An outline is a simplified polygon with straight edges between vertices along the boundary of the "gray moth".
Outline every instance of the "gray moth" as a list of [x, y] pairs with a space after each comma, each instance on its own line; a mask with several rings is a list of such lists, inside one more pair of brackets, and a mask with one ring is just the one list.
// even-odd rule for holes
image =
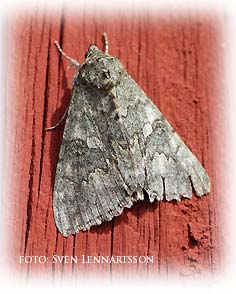
[[161, 113], [144, 92], [130, 76], [117, 58], [108, 54], [108, 43], [105, 37], [106, 49], [104, 53], [94, 45], [89, 46], [84, 63], [80, 64], [66, 55], [57, 43], [56, 44], [60, 52], [78, 69], [73, 79], [72, 96], [68, 111], [56, 172], [53, 196], [53, 206], [56, 225], [62, 235], [66, 236], [90, 229], [91, 226], [99, 225], [105, 221], [109, 221], [114, 217], [120, 215], [125, 207], [131, 207], [135, 201], [144, 199], [144, 194], [148, 195], [150, 201], [167, 199], [167, 201], [178, 200], [182, 197], [191, 198], [193, 188], [197, 196], [201, 196], [210, 192], [210, 183], [208, 175], [198, 160], [191, 152]]

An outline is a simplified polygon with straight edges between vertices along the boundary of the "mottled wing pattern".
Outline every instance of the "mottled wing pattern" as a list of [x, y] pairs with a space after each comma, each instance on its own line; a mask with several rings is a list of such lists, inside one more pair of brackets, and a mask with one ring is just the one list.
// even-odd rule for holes
[[[131, 77], [126, 75], [119, 86], [117, 87], [116, 94], [120, 106], [119, 113], [122, 119], [127, 134], [127, 138], [130, 138], [130, 144], [136, 168], [137, 177], [136, 179], [149, 194], [150, 201], [156, 199], [161, 200], [165, 197], [166, 200], [180, 200], [181, 196], [192, 198], [192, 186], [193, 186], [197, 196], [201, 196], [210, 192], [210, 182], [206, 171], [173, 129], [158, 109], [139, 87]], [[138, 175], [142, 173], [141, 169], [145, 171], [144, 183]], [[141, 153], [141, 159], [135, 155]]]
[[53, 204], [56, 223], [61, 233], [65, 236], [84, 230], [88, 230], [91, 226], [100, 224], [104, 221], [110, 220], [115, 216], [120, 215], [124, 207], [131, 207], [133, 202], [144, 197], [143, 190], [147, 192], [151, 202], [155, 199], [161, 200], [165, 197], [168, 201], [174, 199], [179, 200], [181, 196], [191, 198], [193, 186], [198, 196], [208, 193], [210, 189], [209, 179], [204, 169], [196, 158], [189, 150], [165, 119], [161, 113], [126, 72], [118, 85], [108, 92], [83, 85], [79, 80], [74, 88], [70, 107], [63, 137], [55, 179]]
[[53, 199], [54, 213], [57, 226], [64, 236], [75, 233], [81, 230], [87, 230], [93, 225], [101, 224], [103, 221], [112, 219], [116, 215], [120, 215], [124, 207], [130, 207], [133, 202], [131, 195], [135, 188], [136, 184], [134, 178], [129, 170], [134, 168], [131, 166], [132, 158], [126, 138], [120, 127], [120, 123], [115, 110], [112, 94], [101, 91], [97, 91], [95, 88], [86, 86], [79, 83], [74, 89], [71, 103], [66, 123], [57, 167]]

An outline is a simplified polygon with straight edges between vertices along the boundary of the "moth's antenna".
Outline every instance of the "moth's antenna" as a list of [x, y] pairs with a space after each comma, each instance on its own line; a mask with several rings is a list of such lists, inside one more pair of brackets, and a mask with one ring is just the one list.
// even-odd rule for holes
[[105, 48], [104, 52], [106, 53], [104, 54], [108, 54], [108, 47], [109, 49], [108, 44], [108, 38], [106, 32], [103, 32], [103, 36]]
[[58, 42], [58, 41], [55, 40], [54, 43], [56, 46], [58, 50], [64, 57], [70, 61], [72, 66], [76, 68], [80, 68], [80, 66], [79, 62], [74, 59], [70, 57], [63, 51]]

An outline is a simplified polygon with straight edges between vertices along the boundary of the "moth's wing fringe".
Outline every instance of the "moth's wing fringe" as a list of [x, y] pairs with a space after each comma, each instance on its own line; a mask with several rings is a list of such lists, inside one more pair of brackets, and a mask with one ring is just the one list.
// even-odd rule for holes
[[[88, 230], [93, 226], [99, 225], [105, 221], [109, 221], [122, 214], [124, 208], [129, 208], [138, 200], [144, 199], [144, 189], [149, 197], [150, 201], [166, 199], [168, 201], [175, 200], [179, 200], [183, 197], [188, 198], [192, 198], [192, 188], [196, 191], [196, 196], [201, 196], [208, 193], [210, 188], [209, 180], [206, 179], [207, 175], [203, 170], [201, 166], [196, 159], [193, 166], [188, 167], [191, 172], [183, 174], [185, 177], [178, 178], [165, 177], [161, 176], [161, 183], [162, 187], [159, 187], [158, 191], [151, 189], [152, 180], [148, 179], [149, 186], [144, 183], [143, 187], [138, 184], [136, 188], [132, 192], [127, 186], [120, 176], [116, 169], [111, 168], [108, 174], [102, 170], [98, 169], [90, 175], [90, 182], [84, 184], [82, 189], [80, 195], [87, 194], [87, 201], [84, 202], [80, 201], [77, 206], [74, 201], [79, 198], [76, 192], [72, 193], [68, 190], [64, 190], [60, 196], [56, 191], [54, 195], [54, 203], [53, 203], [56, 222], [60, 231], [65, 237], [69, 235]], [[170, 172], [170, 175], [183, 175], [179, 170]]]
[[68, 237], [69, 235], [78, 233], [81, 231], [85, 231], [90, 230], [91, 227], [99, 225], [104, 222], [106, 221], [110, 221], [115, 217], [121, 215], [124, 209], [124, 208], [128, 208], [132, 207], [135, 202], [137, 202], [138, 198], [132, 198], [132, 200], [128, 203], [121, 207], [117, 207], [116, 211], [112, 211], [112, 217], [110, 216], [106, 216], [102, 218], [100, 217], [96, 218], [96, 222], [88, 223], [87, 222], [86, 227], [82, 228], [81, 225], [76, 225], [73, 229], [72, 231], [70, 227], [67, 231], [65, 228], [65, 216], [64, 214], [64, 219], [62, 213], [57, 213], [57, 211], [56, 207], [60, 207], [60, 209], [61, 209], [63, 205], [59, 200], [59, 198], [55, 198], [57, 203], [56, 204], [54, 200], [54, 213], [56, 214], [55, 218], [57, 226], [57, 227], [64, 237]]

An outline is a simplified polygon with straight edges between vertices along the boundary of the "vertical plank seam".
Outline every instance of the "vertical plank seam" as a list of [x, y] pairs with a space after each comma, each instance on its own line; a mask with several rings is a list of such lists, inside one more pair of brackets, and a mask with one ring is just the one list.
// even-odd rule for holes
[[[35, 107], [34, 95], [35, 91], [34, 91], [36, 79], [35, 73], [34, 71], [33, 88], [33, 99], [32, 103], [33, 113], [33, 118], [31, 131], [32, 131], [31, 152], [31, 157], [29, 171], [29, 179], [28, 184], [29, 190], [27, 203], [27, 207], [26, 214], [27, 212], [26, 221], [25, 239], [24, 250], [24, 254], [26, 254], [27, 247], [28, 243], [29, 233], [31, 224], [32, 208], [32, 203], [33, 185], [33, 181], [34, 173], [33, 175], [34, 167], [35, 147], [35, 140], [34, 136], [35, 130], [35, 112], [34, 105]], [[33, 33], [32, 26], [32, 20], [31, 18], [30, 29], [30, 34], [29, 47], [27, 65], [27, 72], [29, 72], [29, 61], [31, 52], [32, 44], [32, 31]], [[35, 60], [35, 68], [36, 66], [37, 60]]]
[[[76, 239], [76, 235], [71, 236], [73, 237], [73, 242], [72, 255], [74, 259], [75, 257], [75, 253]], [[73, 259], [72, 266], [72, 277], [74, 275], [75, 269], [75, 263]]]
[[157, 233], [159, 233], [158, 238], [158, 273], [160, 276], [161, 264], [161, 233], [160, 235], [161, 229], [161, 205], [159, 201], [158, 210], [158, 228], [159, 232]]
[[[64, 24], [65, 20], [64, 15], [64, 5], [62, 8], [62, 11], [60, 23], [60, 32], [59, 41], [62, 46], [63, 37], [64, 33]], [[58, 241], [59, 235], [58, 230], [56, 230], [56, 237], [55, 244], [54, 253], [57, 252]], [[59, 55], [58, 64], [58, 77], [60, 76], [60, 71], [61, 59], [62, 59], [61, 55]], [[53, 262], [52, 267], [52, 279], [56, 278], [55, 277], [55, 265]], [[59, 88], [60, 82], [58, 78], [58, 87], [57, 86], [58, 96], [59, 94]]]
[[[111, 258], [113, 254], [114, 238], [114, 224], [115, 222], [113, 217], [112, 222], [111, 238], [110, 253]], [[110, 264], [110, 281], [112, 281], [112, 261]]]
[[[39, 199], [41, 187], [42, 172], [43, 166], [44, 155], [44, 151], [45, 129], [44, 131], [45, 127], [46, 119], [48, 106], [47, 99], [48, 95], [49, 75], [49, 68], [50, 50], [50, 46], [51, 26], [50, 24], [49, 40], [48, 53], [47, 60], [46, 79], [45, 84], [44, 103], [43, 116], [42, 129], [42, 133], [41, 140], [42, 138], [41, 145], [40, 164], [39, 180], [38, 191], [38, 199]], [[47, 222], [48, 218], [50, 201], [48, 198], [48, 204], [46, 213], [45, 224], [45, 239], [46, 237]]]

